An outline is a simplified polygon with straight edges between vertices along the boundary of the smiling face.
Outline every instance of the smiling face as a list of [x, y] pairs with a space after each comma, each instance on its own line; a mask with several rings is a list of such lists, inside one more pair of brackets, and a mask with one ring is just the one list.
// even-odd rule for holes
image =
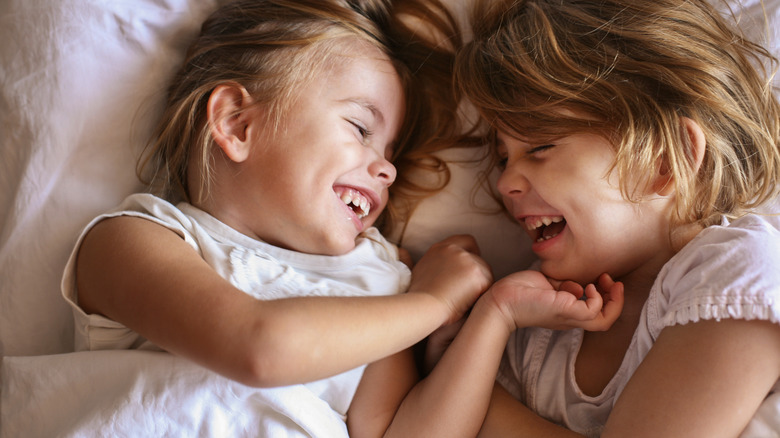
[[628, 201], [621, 195], [616, 172], [609, 172], [616, 156], [610, 144], [604, 137], [593, 134], [575, 134], [540, 144], [529, 143], [500, 131], [497, 137], [498, 152], [504, 167], [497, 184], [506, 208], [526, 229], [533, 242], [532, 249], [540, 259], [542, 272], [551, 278], [572, 280], [582, 283], [592, 282], [605, 271], [617, 279], [654, 277], [660, 267], [672, 255], [669, 238], [669, 199], [649, 193], [638, 203]]
[[250, 145], [248, 158], [240, 162], [228, 162], [230, 170], [217, 174], [209, 212], [230, 226], [247, 235], [287, 249], [313, 254], [340, 255], [354, 248], [357, 235], [375, 222], [387, 203], [389, 186], [395, 181], [396, 170], [389, 160], [404, 117], [404, 92], [397, 73], [388, 58], [377, 49], [351, 42], [333, 61], [331, 67], [297, 90], [297, 98], [275, 132], [263, 123], [262, 105], [246, 109], [253, 123], [261, 128], [246, 130]]

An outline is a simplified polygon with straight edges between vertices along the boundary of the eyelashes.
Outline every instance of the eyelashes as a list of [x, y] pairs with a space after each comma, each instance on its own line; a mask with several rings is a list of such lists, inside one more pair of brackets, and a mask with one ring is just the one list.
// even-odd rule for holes
[[358, 121], [353, 120], [349, 120], [349, 122], [355, 129], [362, 143], [364, 143], [372, 136], [373, 132], [364, 125]]
[[[555, 147], [555, 144], [544, 144], [542, 145], [530, 147], [522, 153], [524, 156], [531, 159], [538, 158], [545, 152]], [[496, 163], [496, 166], [502, 171], [506, 169], [508, 162], [508, 154], [500, 152], [499, 153]]]
[[552, 144], [544, 144], [546, 145], [542, 145], [530, 148], [527, 152], [527, 155], [534, 155], [545, 151], [554, 147], [556, 145]]
[[508, 158], [504, 156], [499, 156], [496, 165], [498, 169], [502, 171], [506, 169], [508, 162]]

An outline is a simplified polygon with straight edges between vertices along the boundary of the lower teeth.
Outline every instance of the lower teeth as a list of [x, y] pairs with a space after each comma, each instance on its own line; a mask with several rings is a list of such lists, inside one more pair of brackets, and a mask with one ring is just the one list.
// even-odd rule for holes
[[538, 237], [537, 242], [540, 242], [545, 241], [557, 236], [557, 234], [553, 235]]

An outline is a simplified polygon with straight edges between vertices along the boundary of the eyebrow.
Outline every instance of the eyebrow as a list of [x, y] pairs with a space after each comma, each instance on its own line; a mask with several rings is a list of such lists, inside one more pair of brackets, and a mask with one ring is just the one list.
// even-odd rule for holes
[[380, 123], [384, 122], [384, 118], [383, 114], [376, 105], [371, 102], [364, 99], [358, 98], [348, 98], [341, 101], [343, 102], [356, 105], [366, 110], [370, 111], [376, 120]]
[[[374, 104], [372, 102], [362, 98], [347, 98], [340, 101], [344, 103], [356, 105], [361, 108], [370, 111], [378, 124], [384, 124], [384, 116], [381, 110]], [[390, 151], [390, 155], [394, 158], [399, 146], [399, 138], [400, 132], [388, 143], [387, 147]]]

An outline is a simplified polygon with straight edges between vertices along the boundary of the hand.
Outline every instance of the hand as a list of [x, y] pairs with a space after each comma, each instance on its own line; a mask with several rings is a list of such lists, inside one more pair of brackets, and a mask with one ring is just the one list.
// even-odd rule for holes
[[533, 326], [555, 329], [581, 328], [591, 331], [606, 331], [616, 321], [622, 311], [623, 301], [623, 283], [613, 281], [609, 274], [602, 274], [595, 285], [590, 283], [584, 287], [571, 281], [560, 281], [548, 279], [538, 271], [522, 271], [510, 275], [495, 283], [488, 292], [504, 315], [508, 323], [518, 328]]
[[446, 322], [451, 323], [456, 321], [463, 317], [473, 304], [492, 282], [492, 273], [489, 266], [479, 255], [479, 250], [476, 242], [472, 236], [466, 235], [455, 235], [435, 244], [425, 253], [412, 270], [412, 276], [409, 293], [427, 293], [437, 298], [446, 306], [449, 316]]
[[400, 261], [406, 265], [410, 269], [412, 269], [414, 265], [412, 257], [409, 251], [404, 248], [399, 247], [398, 249], [399, 257], [399, 261]]

